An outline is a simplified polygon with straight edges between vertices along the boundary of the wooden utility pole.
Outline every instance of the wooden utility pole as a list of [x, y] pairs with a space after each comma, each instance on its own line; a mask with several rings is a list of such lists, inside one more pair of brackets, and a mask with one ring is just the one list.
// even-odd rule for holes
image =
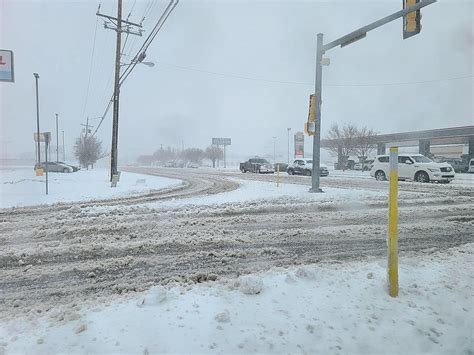
[[[119, 110], [120, 80], [120, 70], [121, 48], [121, 36], [122, 32], [141, 36], [141, 24], [130, 22], [122, 19], [122, 0], [118, 0], [117, 16], [116, 18], [111, 16], [99, 14], [100, 6], [96, 14], [101, 17], [107, 19], [104, 23], [104, 27], [107, 29], [112, 29], [116, 31], [116, 45], [115, 68], [115, 78], [113, 100], [113, 120], [112, 133], [111, 156], [111, 160], [110, 181], [112, 181], [113, 176], [117, 176], [118, 152], [118, 132]], [[138, 31], [133, 29], [138, 27]]]

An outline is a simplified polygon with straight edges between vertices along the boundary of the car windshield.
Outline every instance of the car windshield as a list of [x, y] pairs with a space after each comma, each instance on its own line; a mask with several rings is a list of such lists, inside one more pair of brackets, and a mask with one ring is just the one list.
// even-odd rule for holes
[[432, 160], [424, 156], [411, 156], [411, 157], [415, 162], [420, 163], [429, 163], [433, 162]]

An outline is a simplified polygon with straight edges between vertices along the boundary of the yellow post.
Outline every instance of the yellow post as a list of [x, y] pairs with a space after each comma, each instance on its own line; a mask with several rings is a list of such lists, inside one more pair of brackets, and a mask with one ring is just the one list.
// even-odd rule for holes
[[280, 171], [279, 164], [277, 164], [277, 179], [276, 177], [277, 183], [277, 187], [279, 187], [280, 181]]
[[398, 147], [390, 147], [389, 166], [390, 166], [389, 185], [389, 224], [388, 229], [389, 233], [388, 238], [388, 283], [390, 296], [394, 297], [398, 297]]

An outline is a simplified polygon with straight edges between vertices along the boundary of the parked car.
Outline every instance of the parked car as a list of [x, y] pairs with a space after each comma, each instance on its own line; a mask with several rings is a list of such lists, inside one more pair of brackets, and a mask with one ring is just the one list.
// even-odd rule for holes
[[369, 160], [367, 160], [363, 162], [361, 162], [355, 163], [353, 169], [356, 170], [366, 171], [370, 171], [371, 168], [373, 164], [373, 159]]
[[73, 169], [73, 172], [76, 172], [81, 169], [80, 167], [69, 164], [64, 162], [59, 161], [56, 163], [58, 163], [69, 166]]
[[288, 167], [288, 164], [286, 163], [275, 163], [274, 166], [275, 173], [277, 171], [282, 172], [286, 172]]
[[440, 162], [444, 162], [450, 164], [453, 168], [456, 173], [463, 173], [468, 171], [469, 167], [469, 161], [464, 159], [456, 158], [458, 159], [447, 159], [443, 158]]
[[474, 159], [470, 159], [469, 164], [469, 166], [467, 172], [470, 173], [474, 173]]
[[247, 161], [243, 163], [240, 163], [240, 171], [243, 173], [249, 172], [258, 173], [274, 173], [274, 169], [271, 163], [269, 163], [266, 159], [260, 158], [252, 158]]
[[186, 166], [188, 168], [199, 168], [199, 165], [197, 163], [193, 162], [189, 162]]
[[[455, 179], [455, 173], [453, 167], [447, 163], [437, 163], [423, 155], [419, 154], [400, 154], [398, 157], [398, 172], [399, 180], [411, 180], [419, 182], [427, 182], [434, 181], [442, 183], [448, 183]], [[370, 175], [380, 181], [386, 180], [389, 175], [389, 155], [380, 155], [375, 158], [373, 166], [370, 172]]]
[[70, 166], [62, 163], [56, 162], [43, 162], [40, 164], [36, 163], [34, 169], [42, 168], [42, 169], [46, 170], [46, 166], [48, 172], [72, 173], [74, 169]]
[[[287, 173], [290, 175], [302, 175], [311, 176], [312, 174], [313, 161], [310, 159], [298, 158], [293, 161], [293, 163], [288, 166]], [[324, 177], [329, 175], [329, 172], [327, 166], [323, 164], [320, 164], [320, 176]]]

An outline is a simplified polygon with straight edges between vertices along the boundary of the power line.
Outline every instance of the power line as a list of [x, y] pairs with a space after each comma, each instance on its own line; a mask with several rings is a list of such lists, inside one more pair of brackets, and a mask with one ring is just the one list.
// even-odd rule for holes
[[98, 20], [96, 17], [96, 22], [95, 26], [93, 42], [92, 51], [91, 55], [89, 73], [88, 82], [84, 104], [83, 106], [82, 117], [84, 117], [88, 101], [90, 86], [92, 74], [92, 70], [94, 57], [96, 44], [96, 37], [98, 24]]
[[[198, 72], [212, 75], [232, 78], [245, 80], [265, 82], [281, 84], [299, 85], [310, 86], [314, 86], [314, 83], [306, 82], [291, 81], [275, 80], [241, 75], [218, 72], [184, 66], [163, 62], [156, 63], [157, 64], [179, 69]], [[400, 82], [384, 83], [363, 83], [353, 84], [349, 83], [345, 84], [325, 84], [325, 86], [336, 87], [368, 87], [391, 86], [405, 85], [422, 84], [440, 82], [458, 80], [470, 78], [473, 78], [473, 75], [466, 75], [457, 77], [427, 80], [421, 81]]]

